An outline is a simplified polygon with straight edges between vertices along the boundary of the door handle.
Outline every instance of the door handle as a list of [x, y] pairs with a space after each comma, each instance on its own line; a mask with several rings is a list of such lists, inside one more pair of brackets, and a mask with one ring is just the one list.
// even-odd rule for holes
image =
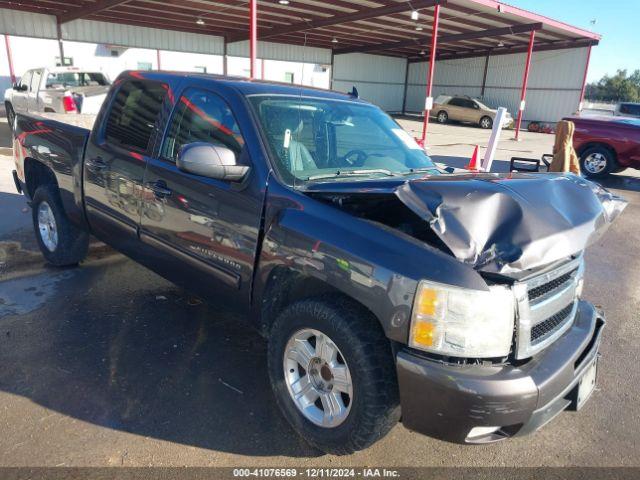
[[147, 188], [153, 191], [157, 198], [164, 198], [172, 195], [172, 190], [168, 188], [165, 182], [160, 180], [161, 181], [151, 182], [147, 183]]
[[88, 159], [85, 163], [86, 168], [95, 173], [98, 173], [107, 168], [108, 166], [101, 157], [95, 157], [97, 158]]

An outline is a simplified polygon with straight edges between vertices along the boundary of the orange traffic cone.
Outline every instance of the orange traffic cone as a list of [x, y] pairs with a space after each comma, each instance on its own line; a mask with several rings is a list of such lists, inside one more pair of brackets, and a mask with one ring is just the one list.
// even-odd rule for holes
[[479, 170], [479, 145], [476, 145], [472, 156], [469, 163], [465, 168], [468, 170], [477, 171]]

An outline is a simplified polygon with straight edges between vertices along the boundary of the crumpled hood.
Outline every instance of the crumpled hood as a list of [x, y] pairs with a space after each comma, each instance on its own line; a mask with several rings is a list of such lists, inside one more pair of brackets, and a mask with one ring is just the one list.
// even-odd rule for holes
[[481, 271], [506, 274], [539, 267], [579, 253], [598, 239], [626, 207], [627, 202], [596, 184], [571, 174], [485, 174], [435, 176], [406, 182], [395, 189], [395, 195], [412, 211], [428, 222], [433, 231], [458, 259]]

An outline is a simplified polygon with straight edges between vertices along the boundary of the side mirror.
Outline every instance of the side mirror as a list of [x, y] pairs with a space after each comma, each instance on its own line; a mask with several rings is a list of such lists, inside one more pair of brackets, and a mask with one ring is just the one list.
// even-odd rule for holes
[[178, 154], [177, 167], [182, 171], [219, 180], [237, 182], [242, 181], [249, 172], [250, 167], [237, 165], [235, 155], [233, 151], [225, 147], [202, 142], [195, 142], [182, 146]]
[[26, 89], [23, 86], [17, 83], [14, 83], [12, 87], [13, 90], [18, 91], [23, 91]]

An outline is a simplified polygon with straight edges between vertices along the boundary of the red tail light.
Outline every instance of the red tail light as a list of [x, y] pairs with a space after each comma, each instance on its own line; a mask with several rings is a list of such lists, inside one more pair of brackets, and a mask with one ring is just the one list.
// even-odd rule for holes
[[66, 92], [63, 97], [62, 102], [63, 100], [63, 106], [64, 110], [66, 113], [73, 112], [77, 112], [77, 109], [76, 104], [71, 94], [72, 93]]

